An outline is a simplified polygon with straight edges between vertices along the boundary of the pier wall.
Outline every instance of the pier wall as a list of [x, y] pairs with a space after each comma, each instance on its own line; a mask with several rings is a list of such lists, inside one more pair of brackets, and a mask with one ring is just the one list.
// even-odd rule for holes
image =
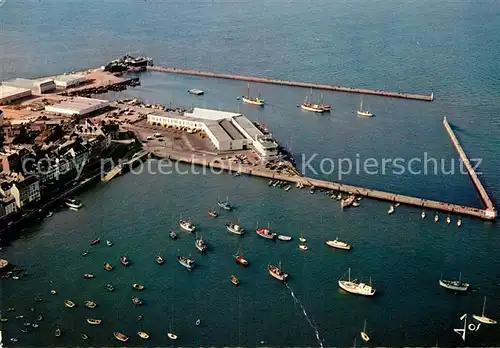
[[205, 72], [185, 69], [154, 66], [152, 67], [148, 67], [148, 70], [167, 73], [188, 75], [205, 77], [245, 81], [255, 83], [271, 84], [305, 88], [343, 92], [350, 93], [364, 94], [388, 97], [426, 101], [434, 101], [434, 96], [432, 92], [430, 95], [424, 94], [408, 93], [362, 88], [355, 88], [342, 86], [321, 84], [305, 82], [278, 80], [276, 79], [238, 75], [209, 72]]
[[476, 188], [482, 200], [486, 207], [486, 212], [494, 218], [496, 218], [497, 214], [496, 210], [484, 187], [480, 181], [459, 141], [448, 122], [446, 116], [443, 119], [443, 124], [446, 130], [462, 161], [465, 165], [474, 185]]
[[237, 171], [243, 174], [262, 177], [268, 179], [279, 180], [294, 183], [300, 182], [305, 185], [328, 189], [386, 201], [393, 203], [398, 203], [415, 206], [421, 208], [433, 209], [450, 213], [470, 216], [486, 220], [493, 220], [497, 215], [493, 216], [486, 210], [438, 201], [429, 200], [422, 198], [408, 196], [350, 185], [343, 184], [317, 179], [299, 176], [290, 176], [278, 174], [269, 170], [243, 165], [233, 165], [229, 163], [209, 161], [205, 158], [199, 158], [171, 153], [167, 154], [153, 151], [153, 155], [160, 157], [167, 157], [171, 160], [219, 169], [229, 171]]

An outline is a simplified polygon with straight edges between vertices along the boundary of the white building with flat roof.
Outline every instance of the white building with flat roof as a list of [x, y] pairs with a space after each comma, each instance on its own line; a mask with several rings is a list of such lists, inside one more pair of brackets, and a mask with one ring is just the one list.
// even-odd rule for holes
[[278, 155], [278, 144], [273, 140], [272, 136], [263, 134], [249, 119], [242, 115], [235, 117], [231, 120], [236, 129], [242, 134], [250, 141], [254, 148], [263, 158], [268, 159], [272, 159]]
[[62, 88], [70, 88], [75, 87], [86, 81], [87, 81], [87, 77], [85, 75], [77, 74], [69, 74], [67, 75], [60, 75], [55, 77], [54, 80], [56, 86]]
[[74, 97], [63, 101], [57, 104], [45, 106], [45, 111], [58, 114], [62, 114], [72, 116], [84, 116], [89, 114], [103, 109], [109, 106], [110, 102], [106, 100], [97, 99], [80, 97]]
[[32, 93], [31, 89], [7, 86], [2, 84], [1, 86], [0, 84], [0, 104], [8, 104], [18, 100], [24, 98], [28, 97], [32, 95]]

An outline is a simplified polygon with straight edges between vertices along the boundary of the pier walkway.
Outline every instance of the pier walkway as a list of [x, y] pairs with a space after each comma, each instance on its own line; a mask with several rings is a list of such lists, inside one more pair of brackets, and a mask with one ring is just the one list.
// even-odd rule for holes
[[148, 67], [148, 70], [175, 74], [179, 74], [204, 77], [237, 80], [258, 83], [271, 84], [314, 89], [336, 91], [350, 93], [364, 94], [380, 96], [396, 98], [408, 99], [424, 101], [433, 101], [434, 97], [433, 93], [429, 94], [422, 94], [399, 92], [362, 88], [356, 88], [334, 85], [329, 85], [305, 82], [279, 80], [275, 79], [228, 74], [209, 72], [205, 72], [187, 69], [154, 66], [152, 67]]
[[293, 176], [278, 174], [270, 170], [241, 164], [232, 164], [228, 162], [214, 161], [206, 157], [200, 158], [175, 153], [156, 150], [151, 153], [157, 156], [165, 158], [167, 157], [171, 160], [207, 167], [215, 168], [214, 172], [229, 171], [276, 180], [296, 183], [300, 182], [305, 186], [313, 186], [324, 189], [333, 190], [386, 201], [393, 203], [399, 203], [422, 208], [432, 209], [445, 212], [470, 216], [486, 220], [492, 220], [496, 218], [496, 214], [492, 215], [490, 211], [472, 207], [414, 197], [350, 185], [347, 185], [329, 181], [300, 176]]
[[135, 154], [134, 154], [132, 158], [126, 162], [120, 163], [114, 167], [108, 172], [106, 174], [101, 180], [103, 182], [108, 182], [118, 175], [122, 174], [123, 171], [128, 169], [136, 164], [140, 163], [144, 158], [149, 156], [150, 152], [147, 150], [143, 150], [139, 152]]
[[448, 122], [446, 117], [443, 117], [443, 124], [446, 130], [462, 161], [465, 165], [474, 185], [476, 188], [482, 200], [486, 207], [485, 213], [492, 217], [490, 218], [495, 219], [497, 215], [497, 212], [484, 187], [480, 181], [470, 162], [452, 129]]

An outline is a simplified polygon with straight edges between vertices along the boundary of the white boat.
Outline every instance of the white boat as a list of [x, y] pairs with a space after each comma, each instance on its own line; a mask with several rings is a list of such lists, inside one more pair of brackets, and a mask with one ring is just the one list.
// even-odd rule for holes
[[493, 319], [489, 318], [484, 315], [485, 309], [486, 300], [486, 296], [485, 295], [483, 303], [483, 307], [481, 316], [477, 315], [473, 315], [473, 318], [478, 321], [484, 324], [489, 324], [487, 325], [493, 324], [497, 324], [497, 321]]
[[348, 243], [340, 241], [336, 238], [335, 240], [328, 240], [324, 243], [330, 247], [339, 249], [350, 250], [351, 248], [351, 247]]
[[277, 239], [278, 238], [280, 240], [284, 241], [288, 241], [292, 240], [292, 237], [290, 236], [282, 235], [278, 235]]
[[217, 202], [218, 206], [225, 210], [230, 211], [232, 210], [232, 207], [229, 202], [227, 198], [226, 201], [224, 201], [218, 200]]
[[352, 206], [355, 207], [359, 207], [360, 205], [361, 204], [357, 201], [356, 201], [352, 203]]
[[462, 224], [462, 220], [459, 218], [457, 221], [457, 227], [460, 227]]
[[366, 296], [372, 296], [375, 294], [376, 290], [370, 285], [361, 282], [357, 282], [357, 280], [352, 280], [351, 282], [350, 275], [350, 267], [348, 271], [349, 277], [348, 275], [348, 280], [345, 280], [339, 279], [338, 284], [339, 287], [347, 292], [354, 294], [356, 294]]
[[106, 240], [107, 247], [108, 246], [112, 246], [113, 244], [110, 240]]
[[196, 324], [195, 322], [196, 326], [199, 326], [201, 324], [201, 320], [199, 319], [197, 319]]
[[264, 102], [266, 102], [260, 97], [260, 93], [259, 92], [259, 97], [251, 97], [250, 94], [250, 84], [248, 84], [247, 93], [247, 95], [241, 97], [244, 103], [251, 104], [251, 105], [264, 106]]
[[299, 240], [301, 243], [305, 243], [307, 241], [306, 237], [305, 239], [302, 233], [301, 234], [299, 238]]
[[388, 212], [389, 215], [392, 214], [395, 210], [394, 206], [392, 205], [390, 205]]
[[305, 245], [304, 244], [300, 244], [299, 247], [300, 250], [307, 251], [308, 249], [309, 248]]
[[227, 223], [226, 226], [227, 230], [232, 233], [239, 235], [243, 235], [244, 233], [244, 231], [239, 224], [229, 223]]
[[277, 266], [269, 264], [268, 267], [268, 273], [273, 277], [281, 281], [285, 281], [288, 277], [288, 274], [283, 272], [281, 267], [281, 263], [280, 261], [279, 266]]
[[203, 90], [192, 88], [194, 89], [190, 89], [187, 91], [191, 94], [196, 95], [203, 95], [204, 93], [204, 91]]
[[[319, 104], [315, 104], [308, 101], [307, 95], [304, 101], [300, 106], [302, 110], [319, 113], [330, 112], [331, 110], [331, 106], [329, 105], [323, 104], [322, 100]], [[312, 89], [311, 91], [311, 100], [312, 98]]]
[[357, 115], [361, 117], [372, 117], [373, 115], [374, 114], [367, 110], [363, 110], [363, 98], [361, 98], [361, 101], [359, 110], [357, 110]]
[[179, 263], [183, 266], [189, 269], [190, 269], [194, 268], [195, 262], [190, 256], [187, 257], [179, 255], [177, 257]]
[[422, 219], [425, 219], [426, 215], [425, 211], [422, 211], [421, 216]]
[[150, 338], [149, 334], [145, 333], [147, 332], [139, 331], [138, 333], [139, 337], [141, 337], [143, 339], [148, 339]]
[[289, 191], [292, 187], [291, 185], [287, 185], [284, 189], [285, 191]]
[[69, 207], [69, 208], [78, 209], [82, 208], [82, 203], [74, 199], [66, 199], [65, 201], [65, 205]]
[[172, 340], [177, 340], [178, 336], [172, 333], [167, 333], [168, 338]]
[[439, 217], [437, 213], [434, 218], [434, 222], [437, 223], [439, 221]]
[[450, 224], [451, 222], [451, 217], [449, 216], [447, 216], [446, 220], [447, 224]]
[[191, 222], [184, 220], [180, 219], [179, 222], [179, 226], [183, 229], [189, 232], [194, 232], [196, 228]]
[[203, 237], [198, 237], [200, 238], [196, 238], [195, 243], [195, 247], [201, 252], [205, 252], [208, 248], [208, 247], [202, 238]]
[[351, 196], [346, 197], [345, 199], [341, 200], [341, 208], [348, 207], [354, 204], [355, 202], [356, 197], [351, 195]]
[[461, 273], [460, 272], [459, 280], [446, 280], [440, 279], [439, 282], [440, 286], [441, 286], [447, 289], [457, 291], [463, 291], [461, 292], [467, 291], [470, 284], [462, 281], [461, 277]]
[[364, 342], [368, 342], [370, 339], [367, 333], [366, 332], [366, 320], [365, 318], [364, 324], [363, 331], [361, 331], [360, 335]]

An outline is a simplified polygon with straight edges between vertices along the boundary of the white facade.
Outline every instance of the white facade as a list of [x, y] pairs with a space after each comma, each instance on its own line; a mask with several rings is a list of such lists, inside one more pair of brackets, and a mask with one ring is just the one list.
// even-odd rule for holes
[[17, 211], [17, 207], [15, 199], [12, 195], [10, 195], [1, 199], [0, 204], [1, 204], [0, 209], [0, 218], [2, 218], [14, 213]]
[[21, 88], [2, 85], [0, 85], [0, 104], [8, 104], [22, 98], [28, 97], [32, 95], [32, 93], [31, 89]]
[[17, 207], [20, 208], [27, 204], [40, 199], [40, 193], [39, 182], [36, 177], [32, 176], [27, 178], [20, 182], [15, 182], [12, 187], [11, 192], [15, 199]]
[[83, 116], [107, 107], [110, 105], [110, 102], [106, 100], [78, 97], [76, 97], [57, 104], [45, 106], [45, 111], [53, 113], [62, 114], [73, 116]]
[[278, 144], [270, 137], [268, 137], [262, 136], [253, 141], [253, 145], [255, 149], [263, 158], [268, 159], [272, 159], [278, 155]]

